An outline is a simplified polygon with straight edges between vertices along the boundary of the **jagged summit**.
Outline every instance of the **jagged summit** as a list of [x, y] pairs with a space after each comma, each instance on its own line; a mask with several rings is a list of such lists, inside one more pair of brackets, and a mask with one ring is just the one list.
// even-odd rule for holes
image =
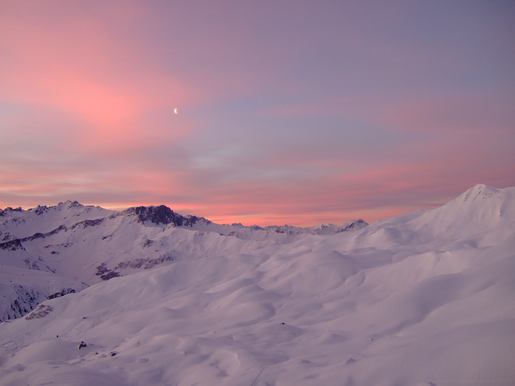
[[56, 206], [61, 207], [72, 208], [76, 208], [85, 207], [82, 204], [75, 200], [75, 201], [68, 200], [65, 202], [61, 202]]
[[11, 207], [6, 207], [4, 210], [0, 209], [0, 216], [15, 212], [22, 213], [26, 212], [33, 213], [37, 215], [41, 215], [50, 211], [61, 211], [74, 208], [77, 209], [90, 208], [96, 208], [103, 209], [99, 207], [91, 205], [84, 205], [75, 200], [75, 201], [68, 200], [64, 202], [59, 202], [58, 204], [50, 206], [44, 205], [39, 205], [36, 207], [30, 208], [26, 210], [22, 209], [22, 207], [13, 208]]
[[26, 210], [19, 208], [13, 209], [9, 207], [4, 210], [0, 210], [0, 217], [4, 218], [0, 225], [0, 237], [4, 228], [9, 227], [10, 231], [4, 233], [3, 242], [17, 238], [28, 238], [37, 233], [46, 234], [58, 228], [63, 229], [71, 227], [79, 223], [91, 226], [83, 221], [99, 221], [107, 218], [111, 219], [123, 217], [136, 218], [137, 222], [142, 224], [169, 225], [176, 227], [187, 227], [194, 230], [207, 231], [247, 239], [260, 240], [271, 239], [281, 244], [309, 234], [329, 235], [347, 231], [359, 230], [369, 224], [360, 219], [348, 221], [340, 225], [328, 224], [322, 224], [312, 227], [299, 227], [287, 225], [262, 227], [255, 225], [249, 227], [237, 222], [231, 225], [223, 224], [216, 224], [203, 217], [191, 215], [184, 216], [174, 211], [165, 205], [152, 206], [134, 206], [118, 212], [91, 205], [83, 205], [77, 201], [68, 200], [53, 206], [42, 205]]
[[331, 224], [318, 224], [310, 228], [315, 234], [334, 234], [349, 231], [354, 231], [362, 229], [368, 225], [364, 220], [360, 219], [354, 219], [345, 222], [339, 225]]
[[160, 224], [167, 225], [172, 224], [176, 226], [191, 226], [195, 224], [199, 221], [206, 223], [210, 223], [211, 222], [202, 217], [192, 216], [183, 216], [175, 212], [165, 205], [160, 205], [158, 206], [145, 206], [131, 207], [112, 216], [114, 217], [119, 216], [133, 216], [137, 217], [139, 222], [144, 222], [148, 221], [155, 224]]

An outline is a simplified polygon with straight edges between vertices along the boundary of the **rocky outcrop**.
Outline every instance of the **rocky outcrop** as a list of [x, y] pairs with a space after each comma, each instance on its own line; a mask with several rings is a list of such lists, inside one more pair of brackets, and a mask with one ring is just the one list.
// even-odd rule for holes
[[45, 300], [45, 297], [41, 295], [38, 291], [32, 288], [27, 288], [21, 285], [15, 285], [12, 287], [16, 295], [16, 299], [13, 300], [8, 308], [1, 313], [0, 317], [0, 321], [15, 319], [23, 316], [32, 311], [41, 301]]
[[368, 226], [368, 223], [361, 219], [357, 219], [355, 220], [351, 220], [343, 224], [338, 227], [337, 232], [342, 232], [354, 230], [358, 230]]
[[127, 269], [149, 269], [169, 261], [174, 261], [175, 259], [171, 253], [167, 252], [158, 256], [157, 258], [152, 258], [148, 257], [142, 258], [137, 258], [122, 262], [112, 269], [109, 268], [105, 262], [100, 265], [96, 267], [97, 271], [94, 275], [100, 276], [101, 279], [106, 281], [116, 277], [122, 276], [119, 271]]
[[0, 244], [0, 249], [6, 250], [8, 251], [25, 250], [25, 249], [22, 244], [20, 239], [15, 239], [13, 240], [1, 243]]
[[72, 230], [78, 227], [82, 227], [84, 229], [88, 227], [91, 227], [96, 226], [102, 223], [105, 219], [104, 218], [100, 218], [98, 219], [90, 220], [86, 220], [78, 222], [71, 226], [70, 229], [72, 229]]
[[209, 221], [201, 217], [193, 216], [183, 216], [173, 211], [165, 205], [161, 205], [159, 206], [154, 206], [144, 207], [146, 206], [131, 207], [110, 217], [113, 218], [120, 215], [129, 216], [135, 216], [138, 220], [138, 222], [150, 222], [158, 225], [160, 224], [167, 225], [172, 224], [175, 226], [191, 226], [201, 220], [209, 224]]
[[71, 293], [75, 293], [76, 292], [75, 289], [71, 288], [66, 288], [59, 292], [57, 292], [48, 296], [47, 299], [52, 299], [64, 296]]

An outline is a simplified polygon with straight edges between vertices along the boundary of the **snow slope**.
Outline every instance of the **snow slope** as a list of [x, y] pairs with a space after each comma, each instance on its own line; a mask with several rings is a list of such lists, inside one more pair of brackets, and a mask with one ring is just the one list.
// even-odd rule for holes
[[[211, 235], [195, 257], [173, 260], [130, 275], [100, 282], [82, 291], [46, 301], [25, 318], [0, 324], [0, 384], [9, 385], [256, 385], [514, 385], [515, 379], [515, 188], [499, 189], [478, 185], [443, 207], [430, 211], [420, 211], [375, 223], [356, 232], [343, 232], [330, 235], [308, 234], [287, 244], [273, 243], [250, 247], [255, 241], [192, 231], [175, 229], [202, 238]], [[237, 240], [235, 244], [224, 245], [216, 238]], [[167, 229], [156, 225], [154, 232], [166, 233]], [[193, 240], [185, 238], [183, 245], [191, 245]], [[88, 345], [79, 349], [82, 340]], [[209, 254], [210, 246], [217, 252]]]
[[[240, 224], [226, 225], [215, 224], [201, 217], [180, 215], [165, 206], [135, 207], [119, 212], [111, 211], [92, 206], [84, 206], [77, 202], [68, 201], [51, 207], [41, 206], [27, 210], [8, 208], [0, 213], [0, 265], [3, 273], [0, 277], [0, 322], [22, 316], [31, 311], [42, 301], [59, 293], [77, 292], [93, 284], [119, 276], [123, 276], [160, 265], [187, 259], [195, 259], [234, 253], [250, 253], [266, 246], [288, 243], [318, 232], [333, 234], [360, 229], [367, 225], [363, 220], [353, 220], [338, 226], [331, 224], [314, 228], [282, 227], [245, 227]], [[25, 274], [30, 276], [30, 280], [26, 280]]]

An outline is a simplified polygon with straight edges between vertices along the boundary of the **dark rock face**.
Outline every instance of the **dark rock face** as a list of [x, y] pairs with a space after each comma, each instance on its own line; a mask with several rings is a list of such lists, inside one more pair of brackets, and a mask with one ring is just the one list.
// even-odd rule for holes
[[65, 206], [66, 204], [67, 206], [67, 208], [76, 208], [85, 207], [77, 201], [76, 200], [72, 202], [73, 201], [69, 200], [65, 202], [59, 202], [57, 206], [59, 209], [59, 210]]
[[284, 233], [288, 234], [292, 234], [294, 233], [285, 226], [277, 226], [274, 230], [274, 232], [283, 234]]
[[0, 244], [0, 249], [2, 249], [10, 251], [14, 251], [19, 249], [24, 250], [26, 250], [25, 249], [22, 244], [20, 239], [15, 239], [7, 242], [1, 243]]
[[44, 238], [46, 237], [45, 234], [39, 233], [40, 232], [36, 233], [28, 238], [27, 239], [28, 241], [32, 241], [32, 240], [40, 238]]
[[23, 208], [19, 207], [13, 209], [12, 207], [8, 207], [6, 208], [5, 208], [4, 212], [19, 212], [21, 213]]
[[102, 279], [106, 281], [111, 279], [115, 277], [119, 277], [121, 275], [118, 272], [112, 271], [100, 276], [101, 278]]
[[41, 215], [46, 212], [47, 212], [49, 208], [45, 205], [41, 206], [42, 205], [39, 205], [35, 208], [34, 213], [37, 215]]
[[157, 258], [152, 259], [148, 257], [144, 258], [138, 258], [128, 261], [119, 263], [114, 269], [126, 269], [124, 268], [139, 269], [139, 268], [148, 269], [152, 268], [155, 266], [163, 263], [169, 261], [174, 261], [175, 259], [171, 253], [166, 253], [161, 255]]
[[137, 216], [139, 222], [149, 221], [155, 224], [162, 224], [167, 225], [172, 224], [176, 226], [191, 226], [201, 219], [201, 218], [194, 216], [185, 217], [172, 211], [171, 209], [164, 205], [152, 206], [147, 207], [143, 206], [129, 208], [119, 214], [124, 215], [133, 215]]
[[341, 232], [356, 229], [360, 229], [369, 224], [365, 222], [365, 221], [361, 219], [357, 219], [350, 224], [338, 231], [340, 231]]
[[40, 268], [35, 261], [32, 260], [28, 258], [23, 260], [28, 269], [35, 270], [40, 270]]
[[149, 269], [166, 262], [175, 261], [176, 259], [168, 252], [160, 255], [156, 258], [145, 257], [147, 258], [138, 258], [123, 262], [121, 262], [111, 270], [104, 261], [101, 265], [96, 267], [97, 271], [94, 275], [100, 276], [101, 279], [106, 281], [116, 277], [123, 276], [116, 270], [131, 269]]
[[44, 317], [50, 313], [52, 310], [53, 312], [53, 307], [47, 305], [40, 304], [38, 307], [25, 318], [26, 320], [39, 319]]
[[22, 242], [32, 241], [39, 238], [43, 238], [54, 235], [61, 231], [67, 231], [67, 230], [66, 226], [62, 225], [60, 225], [60, 226], [49, 232], [43, 234], [38, 232], [31, 236], [27, 237], [21, 239], [21, 243]]
[[101, 279], [106, 281], [111, 279], [115, 277], [119, 277], [120, 276], [119, 272], [113, 271], [108, 268], [105, 262], [99, 266], [95, 267], [97, 268], [97, 273], [96, 271], [95, 275], [100, 276]]
[[209, 224], [212, 222], [202, 217], [192, 216], [188, 216], [186, 217], [182, 217], [185, 219], [183, 225], [186, 226], [190, 226], [190, 227], [198, 222], [204, 222], [205, 224]]
[[47, 299], [52, 299], [64, 296], [71, 293], [75, 293], [76, 292], [75, 289], [71, 288], [66, 288], [68, 289], [64, 289], [60, 292], [57, 292], [48, 296]]
[[15, 285], [12, 287], [17, 296], [17, 298], [11, 303], [10, 307], [4, 310], [0, 317], [0, 322], [7, 320], [15, 319], [21, 317], [30, 312], [39, 304], [41, 296], [39, 292], [32, 288], [26, 288], [20, 285]]
[[148, 239], [143, 243], [142, 248], [147, 248], [151, 247], [154, 243], [154, 241], [149, 239]]
[[100, 224], [104, 221], [104, 218], [98, 218], [100, 219], [90, 220], [86, 220], [78, 222], [71, 226], [71, 228], [69, 228], [73, 230], [77, 227], [83, 226], [81, 227], [84, 229], [88, 227], [96, 226]]
[[67, 231], [67, 229], [65, 225], [60, 225], [60, 226], [49, 232], [44, 235], [49, 236], [54, 235], [61, 231]]
[[[23, 239], [16, 239], [6, 242], [0, 244], [0, 248], [14, 251], [18, 249], [25, 249], [21, 243], [22, 242], [32, 241], [36, 239], [49, 237], [58, 233], [59, 232], [68, 230], [65, 225], [61, 225], [50, 232], [44, 233], [35, 233], [34, 235], [22, 238]], [[96, 226], [100, 224], [104, 221], [104, 217], [99, 219], [91, 220], [86, 220], [78, 222], [71, 226], [70, 229], [74, 229], [78, 227], [87, 228], [87, 227]]]

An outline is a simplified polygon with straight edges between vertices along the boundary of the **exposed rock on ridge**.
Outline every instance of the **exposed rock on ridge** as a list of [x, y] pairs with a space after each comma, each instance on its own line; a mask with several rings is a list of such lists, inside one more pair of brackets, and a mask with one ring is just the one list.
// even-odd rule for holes
[[164, 205], [154, 206], [144, 207], [146, 206], [131, 207], [112, 216], [115, 217], [122, 215], [133, 215], [137, 217], [139, 222], [149, 221], [155, 224], [162, 224], [167, 225], [172, 224], [176, 226], [191, 226], [201, 220], [208, 223], [210, 222], [202, 217], [190, 216], [186, 217], [172, 211], [171, 209]]

